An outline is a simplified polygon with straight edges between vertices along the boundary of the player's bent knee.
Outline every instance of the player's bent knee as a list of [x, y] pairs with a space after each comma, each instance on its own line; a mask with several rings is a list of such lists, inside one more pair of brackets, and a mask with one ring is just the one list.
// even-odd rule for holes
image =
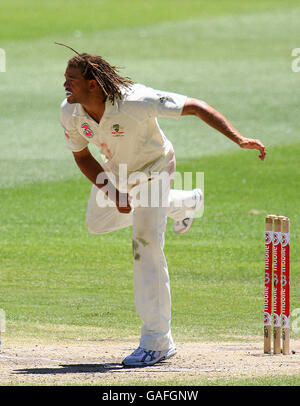
[[86, 223], [86, 226], [88, 230], [91, 234], [99, 234], [99, 233], [90, 223]]
[[97, 224], [89, 219], [86, 219], [86, 226], [89, 232], [93, 234], [99, 234], [103, 233], [103, 230], [100, 229], [98, 224], [98, 227]]

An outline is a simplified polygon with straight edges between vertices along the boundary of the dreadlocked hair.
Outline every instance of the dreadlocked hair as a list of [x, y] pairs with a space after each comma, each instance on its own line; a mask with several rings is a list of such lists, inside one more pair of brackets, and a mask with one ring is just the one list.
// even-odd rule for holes
[[95, 79], [100, 87], [103, 91], [106, 97], [108, 97], [111, 102], [114, 103], [115, 99], [122, 99], [121, 87], [127, 87], [134, 83], [131, 79], [127, 77], [123, 77], [118, 74], [119, 68], [111, 65], [100, 56], [90, 54], [86, 53], [82, 53], [71, 58], [68, 62], [68, 67], [78, 68], [81, 72], [82, 76], [87, 80]]
[[56, 43], [56, 44], [65, 46], [75, 52], [77, 55], [72, 58], [68, 61], [68, 67], [77, 68], [79, 69], [83, 77], [87, 80], [95, 79], [106, 96], [114, 105], [115, 99], [121, 99], [122, 97], [121, 87], [128, 87], [134, 83], [129, 77], [123, 77], [118, 74], [119, 68], [111, 65], [100, 56], [86, 53], [82, 53], [80, 54], [72, 48], [64, 44]]

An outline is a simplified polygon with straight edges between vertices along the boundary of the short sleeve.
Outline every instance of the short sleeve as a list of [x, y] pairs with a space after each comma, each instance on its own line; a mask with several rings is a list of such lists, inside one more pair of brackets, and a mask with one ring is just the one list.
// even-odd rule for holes
[[152, 115], [156, 117], [168, 117], [178, 119], [181, 115], [182, 111], [187, 99], [187, 96], [175, 93], [157, 90], [148, 88], [148, 94], [145, 100], [146, 101], [150, 102], [152, 106], [151, 111]]
[[74, 152], [78, 152], [82, 150], [88, 146], [88, 142], [78, 131], [75, 124], [73, 114], [72, 116], [73, 110], [73, 106], [67, 102], [66, 98], [61, 105], [60, 112], [60, 121], [62, 126], [64, 130], [67, 148]]

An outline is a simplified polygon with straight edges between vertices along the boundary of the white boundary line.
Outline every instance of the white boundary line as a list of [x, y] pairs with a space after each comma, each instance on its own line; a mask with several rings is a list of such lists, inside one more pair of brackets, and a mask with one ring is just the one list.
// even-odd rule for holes
[[16, 356], [12, 356], [0, 354], [0, 358], [13, 359], [31, 360], [40, 360], [56, 362], [63, 363], [68, 363], [67, 361], [61, 360], [52, 359], [48, 358], [36, 357], [28, 357]]

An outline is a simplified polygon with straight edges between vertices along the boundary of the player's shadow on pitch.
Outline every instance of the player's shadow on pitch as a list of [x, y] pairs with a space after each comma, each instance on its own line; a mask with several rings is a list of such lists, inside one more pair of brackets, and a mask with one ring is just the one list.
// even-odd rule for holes
[[75, 364], [61, 365], [55, 368], [31, 368], [18, 370], [14, 373], [19, 374], [58, 374], [79, 373], [105, 373], [113, 371], [117, 371], [125, 368], [120, 364], [115, 363], [111, 364], [110, 362], [105, 364]]

